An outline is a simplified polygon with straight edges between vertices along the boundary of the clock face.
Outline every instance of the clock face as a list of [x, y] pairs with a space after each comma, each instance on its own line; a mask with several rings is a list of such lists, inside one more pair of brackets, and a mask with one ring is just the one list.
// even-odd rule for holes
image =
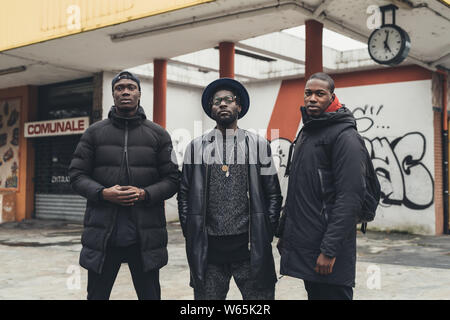
[[406, 33], [402, 29], [395, 25], [386, 25], [376, 30], [370, 35], [368, 46], [370, 56], [377, 62], [383, 64], [398, 64], [406, 57], [409, 50], [409, 38]]

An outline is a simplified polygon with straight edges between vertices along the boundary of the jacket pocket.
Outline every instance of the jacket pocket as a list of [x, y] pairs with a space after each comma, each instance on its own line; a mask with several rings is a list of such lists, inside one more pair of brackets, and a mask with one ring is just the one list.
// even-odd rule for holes
[[322, 205], [321, 214], [320, 214], [326, 224], [328, 221], [329, 213], [333, 204], [334, 204], [336, 195], [336, 191], [334, 183], [334, 178], [333, 174], [330, 170], [319, 168], [318, 171], [319, 180], [321, 193]]
[[318, 168], [318, 172], [320, 187], [322, 197], [326, 202], [330, 201], [334, 202], [335, 198], [336, 188], [335, 189], [334, 177], [333, 173], [329, 170], [328, 169]]

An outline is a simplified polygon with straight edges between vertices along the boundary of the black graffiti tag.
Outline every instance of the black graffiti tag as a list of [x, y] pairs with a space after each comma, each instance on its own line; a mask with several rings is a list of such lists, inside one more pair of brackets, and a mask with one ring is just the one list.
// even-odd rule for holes
[[431, 174], [429, 170], [422, 162], [426, 149], [426, 141], [424, 135], [419, 132], [411, 132], [390, 142], [386, 137], [372, 139], [364, 138], [368, 150], [371, 156], [373, 164], [379, 178], [382, 191], [382, 199], [381, 204], [386, 206], [393, 205], [404, 205], [408, 208], [418, 210], [425, 209], [432, 205], [434, 200], [434, 182]]
[[[411, 132], [395, 139], [390, 142], [386, 137], [377, 137], [371, 140], [363, 136], [367, 148], [370, 153], [376, 171], [380, 181], [382, 192], [382, 196], [381, 205], [385, 206], [396, 205], [405, 205], [407, 208], [419, 210], [427, 208], [433, 204], [434, 198], [434, 182], [431, 174], [428, 168], [422, 163], [426, 150], [426, 140], [424, 135], [419, 132]], [[378, 116], [383, 108], [383, 104], [377, 107], [366, 105], [362, 107], [355, 108], [352, 112], [356, 120], [359, 133], [365, 135], [369, 130], [377, 128], [389, 129], [389, 126], [380, 125], [374, 126]]]
[[[368, 151], [370, 155], [380, 182], [382, 193], [380, 205], [386, 207], [394, 205], [398, 206], [403, 205], [408, 208], [418, 210], [422, 210], [431, 206], [434, 201], [434, 183], [432, 175], [427, 167], [422, 163], [426, 150], [426, 140], [422, 133], [418, 132], [410, 132], [401, 137], [395, 139], [391, 142], [385, 137], [370, 139], [363, 137]], [[286, 168], [288, 151], [291, 143], [288, 139], [281, 138], [276, 139], [271, 142], [273, 156], [278, 168], [278, 175], [284, 199], [286, 199], [287, 184], [288, 179], [283, 176]]]

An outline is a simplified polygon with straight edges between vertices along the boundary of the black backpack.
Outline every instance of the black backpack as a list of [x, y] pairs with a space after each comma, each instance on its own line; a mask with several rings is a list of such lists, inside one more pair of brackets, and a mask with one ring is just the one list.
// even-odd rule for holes
[[357, 224], [361, 223], [361, 231], [365, 234], [367, 227], [367, 223], [373, 221], [375, 217], [377, 208], [380, 200], [381, 193], [381, 189], [370, 155], [366, 151], [366, 164], [365, 185], [365, 189], [364, 200], [363, 204], [362, 209], [357, 216]]
[[[373, 221], [375, 217], [381, 194], [381, 188], [372, 162], [369, 154], [365, 148], [366, 152], [365, 194], [362, 209], [358, 214], [356, 218], [356, 223], [361, 225], [361, 231], [366, 234], [367, 223]], [[288, 161], [285, 173], [285, 177], [288, 177], [290, 172], [291, 159], [295, 144], [300, 136], [302, 131], [301, 129], [295, 140], [291, 145], [289, 150]], [[325, 150], [329, 158], [331, 158], [331, 150]], [[282, 228], [285, 226], [279, 226], [281, 227], [278, 233], [282, 234]], [[282, 216], [282, 220], [285, 220], [285, 216]]]

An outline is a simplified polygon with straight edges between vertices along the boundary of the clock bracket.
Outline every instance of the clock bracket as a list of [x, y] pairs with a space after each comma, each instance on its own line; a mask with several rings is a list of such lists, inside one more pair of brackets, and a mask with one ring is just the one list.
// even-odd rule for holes
[[386, 12], [391, 11], [392, 13], [392, 24], [395, 25], [396, 11], [397, 10], [399, 9], [396, 5], [390, 4], [389, 5], [381, 6], [380, 9], [382, 16], [382, 25], [383, 27], [386, 23], [385, 22], [385, 18]]

